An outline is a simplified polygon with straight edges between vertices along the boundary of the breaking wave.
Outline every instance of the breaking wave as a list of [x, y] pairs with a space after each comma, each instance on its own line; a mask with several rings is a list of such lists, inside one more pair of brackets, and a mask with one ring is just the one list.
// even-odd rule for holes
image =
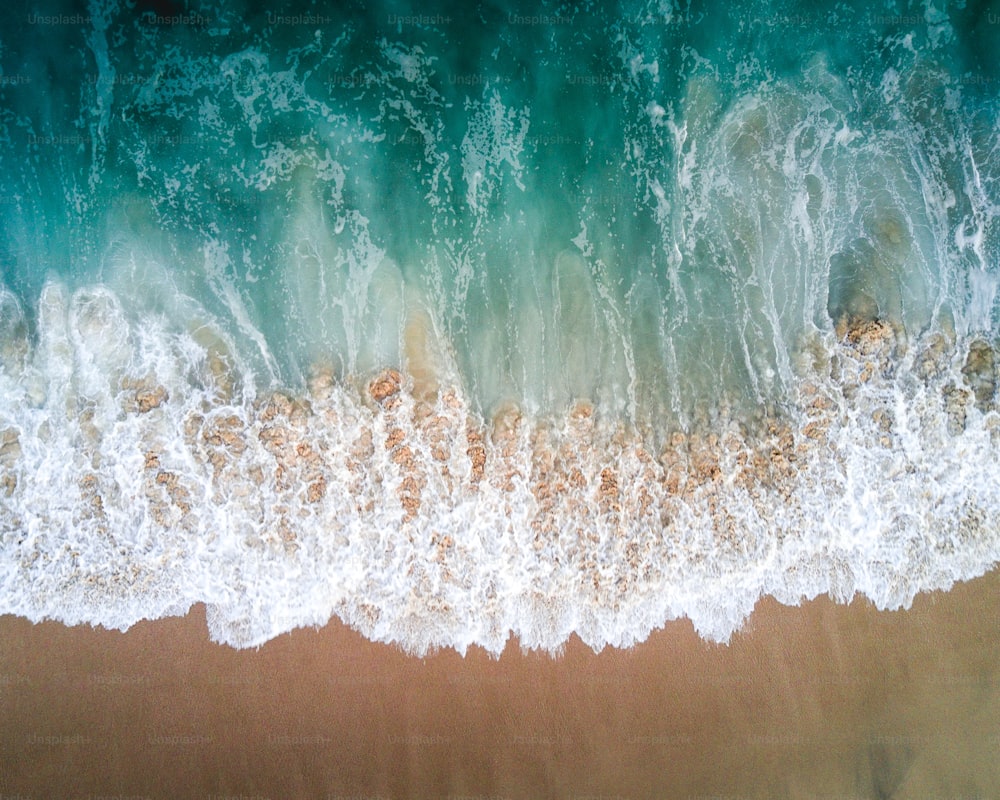
[[722, 3], [697, 12], [667, 3], [633, 3], [620, 14], [584, 5], [523, 14], [513, 6], [412, 15], [392, 3], [266, 19], [237, 3], [205, 4], [185, 22], [167, 25], [111, 0], [93, 1], [85, 18], [0, 16], [0, 209], [0, 612], [119, 628], [206, 604], [212, 637], [241, 648], [337, 616], [372, 639], [397, 642], [412, 652], [479, 645], [497, 654], [513, 632], [524, 646], [557, 650], [573, 632], [594, 648], [632, 645], [669, 620], [687, 616], [705, 638], [726, 641], [764, 594], [790, 604], [825, 592], [844, 603], [860, 592], [883, 608], [906, 607], [916, 594], [980, 575], [1000, 560], [997, 207], [1000, 142], [994, 86], [1000, 75], [968, 58], [994, 33], [967, 10], [908, 3], [909, 13], [879, 16], [864, 2], [821, 13], [763, 1], [739, 19]]

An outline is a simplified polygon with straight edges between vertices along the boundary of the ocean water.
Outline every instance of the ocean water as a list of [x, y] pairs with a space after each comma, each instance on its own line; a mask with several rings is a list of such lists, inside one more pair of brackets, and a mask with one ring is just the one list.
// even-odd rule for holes
[[412, 652], [477, 644], [497, 654], [513, 632], [524, 646], [557, 650], [574, 631], [591, 647], [633, 645], [670, 619], [689, 617], [704, 638], [728, 640], [763, 594], [791, 604], [826, 592], [842, 602], [861, 592], [883, 608], [907, 607], [916, 594], [980, 575], [1000, 560], [1000, 412], [997, 407], [1000, 155], [1000, 9], [985, 3], [626, 2], [610, 3], [315, 3], [277, 14], [247, 4], [140, 0], [4, 6], [0, 19], [0, 612], [121, 628], [207, 603], [211, 636], [237, 647], [255, 646], [289, 629], [339, 617], [372, 639], [397, 642]]

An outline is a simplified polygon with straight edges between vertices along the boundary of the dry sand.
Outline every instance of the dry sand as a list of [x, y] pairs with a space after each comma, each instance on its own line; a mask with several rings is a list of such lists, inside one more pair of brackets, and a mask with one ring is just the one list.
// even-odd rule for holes
[[422, 660], [370, 641], [339, 624], [287, 634], [254, 651], [237, 651], [209, 642], [201, 606], [185, 617], [139, 624], [126, 634], [0, 617], [0, 799], [71, 797], [330, 798], [763, 798], [968, 800], [1000, 797], [1000, 572], [943, 592], [921, 596], [909, 612], [877, 612], [863, 600], [841, 607], [823, 598], [792, 609], [765, 600], [729, 646], [706, 645], [686, 622], [673, 623], [633, 650], [594, 653], [574, 639], [559, 659], [510, 647], [497, 662], [478, 650], [463, 658], [448, 650]]

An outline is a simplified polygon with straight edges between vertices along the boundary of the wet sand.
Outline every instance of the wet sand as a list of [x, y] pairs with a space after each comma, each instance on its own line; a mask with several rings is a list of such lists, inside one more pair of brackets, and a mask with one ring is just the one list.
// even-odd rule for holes
[[386, 645], [372, 643], [340, 624], [289, 633], [256, 650], [238, 651], [209, 642], [201, 606], [184, 617], [141, 623], [125, 634], [0, 617], [0, 797], [62, 797], [341, 798], [762, 798], [967, 800], [1000, 796], [1000, 572], [918, 599], [908, 612], [878, 612], [863, 600], [842, 607], [822, 598], [791, 609], [766, 599], [728, 646], [705, 644], [687, 622], [672, 623], [632, 650], [595, 654], [574, 638], [560, 657], [522, 652], [512, 642], [498, 662], [477, 649], [463, 658], [450, 650], [419, 660]]

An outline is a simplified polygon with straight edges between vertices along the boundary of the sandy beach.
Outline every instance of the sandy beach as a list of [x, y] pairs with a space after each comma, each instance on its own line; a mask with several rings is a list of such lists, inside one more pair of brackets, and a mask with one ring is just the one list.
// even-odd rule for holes
[[238, 651], [209, 641], [202, 606], [187, 616], [139, 624], [126, 633], [0, 619], [0, 797], [33, 797], [371, 798], [814, 798], [914, 798], [948, 800], [994, 797], [1000, 789], [1000, 574], [994, 573], [949, 591], [920, 596], [910, 611], [879, 612], [862, 599], [841, 607], [822, 597], [793, 609], [765, 599], [728, 646], [703, 643], [686, 621], [672, 623], [632, 650], [594, 653], [574, 639], [560, 657], [521, 651], [513, 641], [498, 661], [475, 649], [464, 658], [449, 650], [418, 660], [389, 645], [372, 643], [338, 623], [281, 636], [257, 650]]

